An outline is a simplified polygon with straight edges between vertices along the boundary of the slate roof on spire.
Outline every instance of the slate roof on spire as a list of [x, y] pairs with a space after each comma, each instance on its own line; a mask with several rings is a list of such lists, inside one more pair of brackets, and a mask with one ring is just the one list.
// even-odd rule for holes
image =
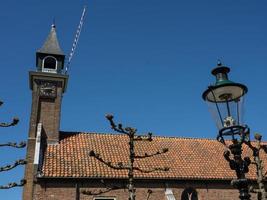
[[53, 24], [50, 32], [45, 42], [41, 48], [36, 52], [40, 53], [53, 54], [60, 55], [64, 55], [64, 54], [59, 45], [58, 38], [57, 40], [56, 28], [54, 24]]

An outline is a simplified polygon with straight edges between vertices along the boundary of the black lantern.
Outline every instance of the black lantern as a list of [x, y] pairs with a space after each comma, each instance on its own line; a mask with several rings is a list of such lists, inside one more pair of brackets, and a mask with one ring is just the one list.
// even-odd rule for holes
[[212, 74], [216, 77], [216, 84], [209, 86], [207, 90], [203, 93], [202, 97], [208, 104], [211, 112], [216, 122], [219, 132], [217, 139], [222, 142], [224, 142], [224, 137], [230, 136], [232, 140], [236, 140], [235, 136], [239, 135], [242, 141], [244, 140], [248, 132], [248, 128], [243, 121], [243, 107], [244, 97], [248, 90], [246, 86], [242, 84], [233, 82], [228, 79], [228, 74], [230, 71], [229, 67], [224, 66], [219, 62], [216, 68], [212, 70]]
[[[242, 200], [250, 200], [250, 196], [248, 186], [248, 181], [245, 175], [249, 170], [249, 166], [251, 162], [249, 157], [242, 158], [242, 144], [248, 142], [249, 138], [249, 128], [244, 124], [243, 119], [243, 107], [244, 97], [248, 90], [246, 86], [242, 84], [233, 82], [228, 79], [228, 74], [230, 71], [229, 67], [224, 66], [220, 63], [218, 63], [217, 67], [212, 70], [212, 74], [216, 77], [216, 84], [209, 86], [207, 90], [203, 92], [202, 98], [207, 102], [210, 107], [210, 111], [215, 119], [219, 132], [217, 140], [226, 146], [227, 148], [224, 153], [224, 157], [229, 164], [230, 168], [236, 172], [237, 179], [232, 180], [232, 185], [238, 189], [240, 194], [239, 197]], [[232, 143], [226, 143], [225, 141], [226, 137], [230, 137]], [[230, 153], [232, 154], [232, 158], [230, 157]]]

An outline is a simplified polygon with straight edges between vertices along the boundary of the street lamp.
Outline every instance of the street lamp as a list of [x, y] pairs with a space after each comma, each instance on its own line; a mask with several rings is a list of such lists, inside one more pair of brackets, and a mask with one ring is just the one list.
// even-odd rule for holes
[[[240, 194], [239, 198], [243, 200], [249, 200], [250, 196], [248, 188], [248, 181], [245, 176], [249, 169], [248, 168], [250, 161], [249, 157], [242, 158], [242, 144], [247, 141], [249, 141], [249, 130], [248, 126], [244, 124], [243, 119], [243, 104], [245, 95], [248, 90], [246, 86], [242, 84], [233, 82], [228, 79], [228, 74], [230, 71], [229, 67], [224, 66], [219, 62], [216, 67], [211, 73], [216, 77], [216, 81], [214, 85], [209, 86], [203, 93], [202, 97], [208, 104], [211, 113], [214, 118], [219, 131], [217, 136], [217, 140], [223, 144], [229, 149], [224, 152], [225, 159], [229, 162], [230, 168], [236, 172], [237, 177], [238, 178], [232, 181], [233, 186], [237, 188]], [[233, 159], [230, 158], [230, 153], [233, 155]]]

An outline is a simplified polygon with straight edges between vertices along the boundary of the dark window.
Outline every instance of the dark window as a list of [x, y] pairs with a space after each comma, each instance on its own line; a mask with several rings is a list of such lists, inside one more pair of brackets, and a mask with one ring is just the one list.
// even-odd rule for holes
[[198, 200], [198, 198], [197, 191], [195, 189], [191, 188], [186, 188], [182, 193], [181, 200]]
[[54, 69], [55, 70], [56, 69], [57, 61], [54, 57], [49, 56], [44, 59], [44, 63], [43, 67], [47, 69]]

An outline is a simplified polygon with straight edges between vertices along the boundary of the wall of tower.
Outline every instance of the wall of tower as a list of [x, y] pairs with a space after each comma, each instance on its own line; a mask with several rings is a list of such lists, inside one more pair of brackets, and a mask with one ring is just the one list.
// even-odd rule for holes
[[[26, 160], [27, 160], [27, 164], [25, 168], [25, 172], [24, 179], [27, 181], [23, 189], [23, 200], [31, 200], [33, 199], [35, 183], [36, 179], [38, 165], [34, 165], [34, 159], [37, 129], [37, 125], [40, 121], [42, 123], [43, 131], [47, 139], [46, 143], [58, 143], [59, 139], [60, 117], [61, 109], [61, 105], [62, 95], [64, 91], [68, 76], [59, 74], [52, 74], [40, 72], [30, 72], [30, 87], [32, 90], [32, 107], [30, 121], [29, 136], [28, 140]], [[51, 98], [42, 96], [41, 91], [41, 85], [48, 82], [51, 83], [51, 82], [55, 83], [56, 91], [55, 97]]]
[[57, 97], [54, 99], [46, 99], [44, 98], [39, 100], [39, 117], [38, 122], [41, 122], [45, 131], [46, 135], [48, 139], [47, 143], [57, 143], [59, 140], [60, 117], [61, 109], [61, 104], [62, 88], [58, 88], [57, 91]]

